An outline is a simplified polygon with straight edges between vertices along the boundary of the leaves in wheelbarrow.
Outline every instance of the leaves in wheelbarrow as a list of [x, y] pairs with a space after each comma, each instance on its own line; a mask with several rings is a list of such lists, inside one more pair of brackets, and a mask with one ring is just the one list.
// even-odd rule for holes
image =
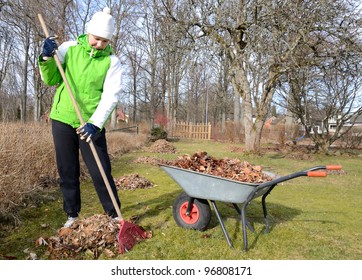
[[257, 165], [253, 165], [246, 161], [242, 161], [238, 159], [228, 159], [230, 158], [218, 159], [213, 157], [207, 154], [204, 150], [203, 152], [197, 152], [192, 155], [184, 155], [179, 157], [175, 160], [170, 163], [169, 165], [173, 166], [198, 172], [204, 173], [238, 181], [252, 183], [262, 183], [274, 179], [263, 172], [262, 167]]
[[[95, 215], [87, 218], [78, 220], [69, 228], [61, 228], [57, 233], [57, 235], [47, 238], [46, 241], [48, 252], [51, 259], [75, 259], [80, 258], [79, 252], [85, 253], [85, 258], [98, 259], [100, 255], [104, 255], [106, 257], [111, 258], [118, 254], [119, 250], [119, 245], [117, 239], [117, 235], [120, 229], [120, 222], [113, 219], [106, 215]], [[147, 238], [151, 237], [153, 233], [147, 232]]]

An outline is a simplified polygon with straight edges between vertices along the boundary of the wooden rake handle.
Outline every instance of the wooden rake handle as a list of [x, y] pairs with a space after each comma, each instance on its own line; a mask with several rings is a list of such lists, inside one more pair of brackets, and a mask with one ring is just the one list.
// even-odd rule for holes
[[[123, 219], [121, 212], [111, 188], [110, 184], [100, 160], [97, 152], [93, 142], [90, 138], [89, 144], [94, 157], [105, 184], [108, 192], [112, 201], [114, 207], [120, 220], [124, 220]], [[84, 125], [85, 123], [81, 114], [77, 103], [68, 81], [65, 74], [64, 70], [57, 54], [57, 50], [56, 49], [54, 56], [55, 61], [66, 87], [78, 117], [80, 121], [81, 125]], [[46, 37], [50, 37], [45, 23], [41, 14], [37, 14], [44, 33]]]
[[[63, 79], [63, 80], [68, 91], [72, 102], [75, 109], [78, 117], [80, 121], [81, 125], [84, 125], [84, 121], [79, 109], [79, 108], [74, 97], [74, 95], [71, 89], [68, 81], [66, 77], [61, 63], [59, 59], [57, 53], [57, 49], [54, 55], [54, 58], [57, 66]], [[41, 14], [38, 14], [38, 17], [44, 33], [46, 37], [49, 37], [50, 36], [45, 23]]]

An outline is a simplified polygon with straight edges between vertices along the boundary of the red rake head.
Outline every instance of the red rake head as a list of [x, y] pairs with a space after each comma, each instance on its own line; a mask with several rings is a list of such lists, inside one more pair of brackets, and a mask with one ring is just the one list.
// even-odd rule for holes
[[120, 230], [118, 234], [119, 251], [121, 255], [125, 252], [127, 252], [132, 249], [134, 245], [142, 240], [147, 238], [147, 233], [142, 227], [138, 226], [135, 224], [121, 220], [120, 223]]

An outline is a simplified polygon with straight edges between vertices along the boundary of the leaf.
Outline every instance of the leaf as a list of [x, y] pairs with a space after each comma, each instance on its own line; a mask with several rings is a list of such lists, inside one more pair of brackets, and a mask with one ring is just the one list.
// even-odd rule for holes
[[48, 242], [42, 237], [38, 238], [35, 242], [35, 245], [36, 247], [44, 245], [45, 246], [49, 245], [48, 244]]

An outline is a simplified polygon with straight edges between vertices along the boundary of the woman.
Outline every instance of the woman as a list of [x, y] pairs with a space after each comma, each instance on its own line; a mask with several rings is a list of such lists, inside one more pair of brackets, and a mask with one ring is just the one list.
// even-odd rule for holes
[[[108, 8], [94, 14], [88, 26], [87, 33], [78, 37], [76, 41], [69, 41], [62, 44], [58, 48], [53, 36], [45, 39], [42, 53], [39, 57], [39, 65], [42, 78], [45, 84], [58, 86], [49, 117], [52, 121], [52, 131], [56, 154], [57, 167], [60, 178], [60, 186], [63, 197], [63, 208], [68, 218], [63, 227], [70, 227], [78, 217], [81, 209], [79, 149], [87, 167], [104, 210], [110, 217], [116, 218], [117, 214], [89, 145], [88, 141], [92, 140], [112, 189], [114, 195], [119, 206], [120, 204], [116, 188], [111, 172], [111, 165], [108, 153], [104, 125], [117, 104], [121, 88], [121, 65], [119, 59], [113, 54], [110, 44], [115, 28], [115, 24]], [[85, 123], [82, 127], [74, 107], [53, 57], [57, 48], [57, 55], [63, 66], [64, 71]]]

